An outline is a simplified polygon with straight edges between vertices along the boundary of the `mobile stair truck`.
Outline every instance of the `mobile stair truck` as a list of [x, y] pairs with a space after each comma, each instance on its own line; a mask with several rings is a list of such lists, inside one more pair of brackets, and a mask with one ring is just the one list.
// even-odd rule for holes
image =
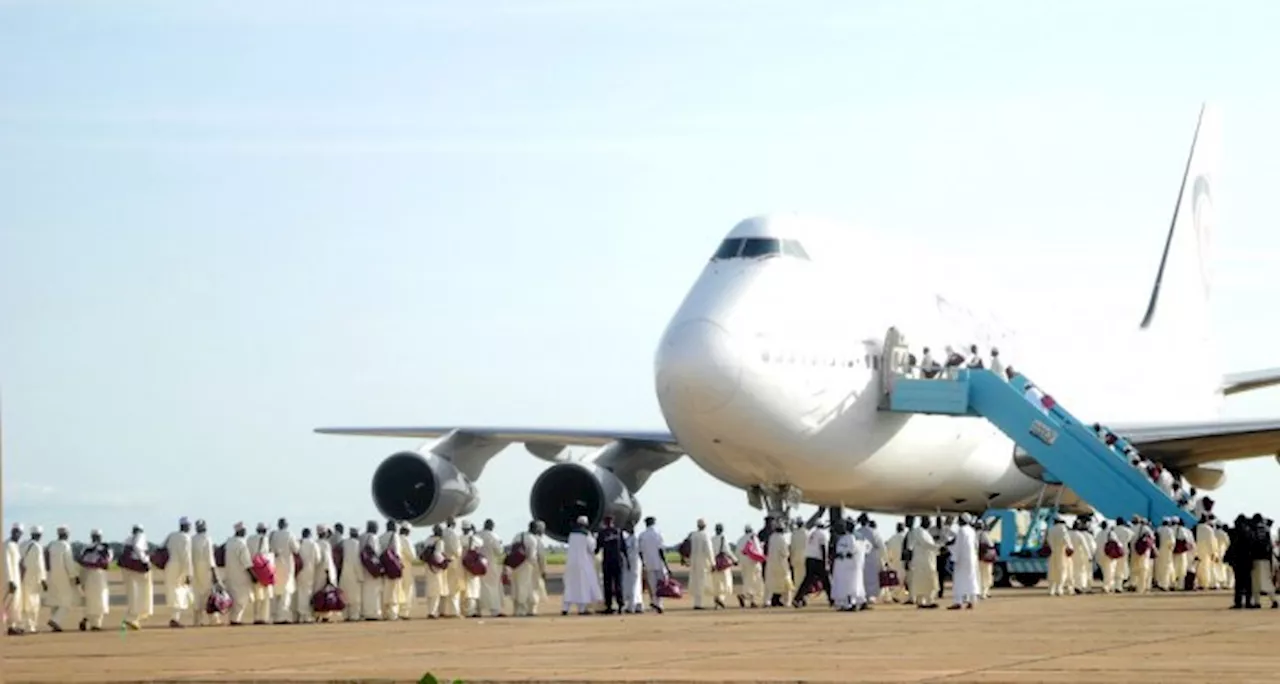
[[[888, 346], [881, 364], [883, 383], [880, 409], [891, 412], [985, 418], [1043, 467], [1045, 486], [1024, 530], [1020, 535], [1017, 512], [1000, 510], [984, 512], [983, 517], [993, 522], [993, 542], [997, 539], [998, 560], [995, 570], [996, 584], [1006, 584], [1010, 578], [1029, 586], [1047, 575], [1047, 561], [1038, 554], [1048, 525], [1057, 511], [1062, 488], [1067, 487], [1107, 519], [1138, 515], [1151, 521], [1177, 516], [1193, 529], [1198, 521], [1170, 498], [1142, 472], [1132, 467], [1122, 454], [1123, 440], [1113, 450], [1092, 429], [1046, 395], [1037, 406], [1024, 395], [1031, 381], [1018, 373], [1008, 380], [986, 369], [951, 369], [946, 375], [931, 379], [909, 377], [899, 372], [905, 351]], [[1051, 505], [1045, 503], [1050, 487], [1058, 490]]]

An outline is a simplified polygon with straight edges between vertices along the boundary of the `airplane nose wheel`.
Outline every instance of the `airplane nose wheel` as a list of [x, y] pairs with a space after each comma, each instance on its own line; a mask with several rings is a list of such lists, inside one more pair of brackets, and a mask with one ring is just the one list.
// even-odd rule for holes
[[775, 520], [787, 520], [791, 511], [801, 503], [801, 490], [790, 485], [756, 485], [747, 490], [749, 504], [756, 509], [764, 508], [767, 515]]

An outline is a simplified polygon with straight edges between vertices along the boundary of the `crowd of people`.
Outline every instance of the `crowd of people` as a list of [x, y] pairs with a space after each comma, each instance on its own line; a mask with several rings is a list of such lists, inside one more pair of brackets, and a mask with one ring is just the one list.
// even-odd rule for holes
[[[4, 547], [5, 613], [8, 635], [39, 632], [42, 610], [47, 610], [47, 629], [58, 633], [75, 624], [73, 613], [80, 611], [79, 630], [100, 631], [110, 608], [109, 568], [118, 560], [125, 596], [124, 628], [138, 630], [155, 612], [153, 586], [162, 581], [169, 627], [393, 620], [426, 617], [537, 616], [548, 596], [546, 527], [537, 520], [505, 543], [488, 519], [478, 531], [469, 521], [448, 520], [415, 545], [408, 526], [389, 520], [382, 531], [372, 520], [362, 529], [320, 525], [295, 536], [284, 518], [270, 531], [260, 522], [253, 535], [239, 522], [226, 542], [215, 543], [203, 521], [183, 519], [154, 551], [141, 527], [134, 527], [117, 560], [98, 529], [78, 553], [65, 526], [46, 545], [41, 527], [13, 526]], [[833, 522], [767, 518], [758, 533], [749, 524], [737, 540], [702, 521], [675, 546], [688, 574], [687, 588], [676, 581], [667, 558], [668, 544], [653, 517], [645, 518], [643, 532], [607, 519], [594, 531], [582, 517], [569, 535], [560, 613], [663, 613], [664, 599], [689, 594], [694, 610], [723, 609], [734, 599], [741, 608], [802, 607], [823, 594], [830, 608], [850, 612], [868, 610], [878, 603], [902, 603], [924, 609], [938, 608], [950, 568], [951, 610], [971, 609], [991, 592], [997, 555], [985, 522], [966, 513], [954, 518], [908, 517], [884, 540], [874, 521], [865, 515]], [[1260, 608], [1266, 596], [1275, 609], [1275, 550], [1269, 518], [1240, 516], [1229, 529], [1206, 517], [1192, 532], [1176, 517], [1154, 525], [1140, 517], [1095, 525], [1088, 515], [1069, 524], [1059, 516], [1044, 532], [1041, 553], [1049, 563], [1049, 595], [1132, 592], [1235, 589], [1234, 608]], [[1101, 574], [1101, 585], [1094, 585], [1095, 564]], [[419, 602], [418, 579], [426, 586]]]

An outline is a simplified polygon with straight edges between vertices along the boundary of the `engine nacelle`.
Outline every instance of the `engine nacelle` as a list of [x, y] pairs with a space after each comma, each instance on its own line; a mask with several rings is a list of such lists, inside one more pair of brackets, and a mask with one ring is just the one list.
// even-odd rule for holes
[[406, 451], [393, 454], [382, 462], [375, 471], [372, 481], [372, 494], [375, 507], [384, 518], [422, 526], [443, 522], [448, 518], [468, 515], [477, 509], [480, 500], [476, 487], [447, 460], [433, 454]]
[[577, 517], [586, 515], [591, 528], [596, 528], [605, 516], [611, 516], [619, 528], [640, 522], [641, 507], [638, 501], [615, 475], [606, 469], [589, 463], [566, 462], [554, 465], [543, 472], [532, 486], [530, 504], [531, 516], [546, 523], [546, 535], [562, 543], [566, 541]]

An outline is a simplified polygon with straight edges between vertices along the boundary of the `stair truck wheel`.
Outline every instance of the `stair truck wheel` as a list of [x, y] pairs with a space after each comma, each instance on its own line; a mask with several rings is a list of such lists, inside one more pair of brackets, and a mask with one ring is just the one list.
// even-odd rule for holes
[[993, 565], [992, 578], [993, 576], [993, 586], [1001, 588], [1007, 588], [1011, 586], [1010, 582], [1010, 578], [1005, 562], [998, 562]]
[[1029, 588], [1033, 588], [1046, 578], [1045, 575], [1037, 573], [1018, 573], [1013, 576], [1014, 580], [1022, 587]]

